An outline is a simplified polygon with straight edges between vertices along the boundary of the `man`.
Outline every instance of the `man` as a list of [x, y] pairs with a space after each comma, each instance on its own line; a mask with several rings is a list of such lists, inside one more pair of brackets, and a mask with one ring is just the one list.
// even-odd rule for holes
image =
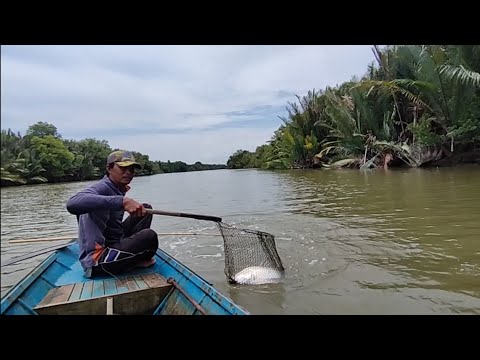
[[[129, 185], [133, 178], [135, 168], [141, 168], [140, 164], [136, 162], [132, 154], [127, 151], [115, 151], [108, 156], [106, 167], [107, 174], [101, 180], [71, 197], [66, 206], [68, 211], [77, 216], [79, 231], [78, 237], [80, 253], [79, 259], [87, 277], [109, 274], [117, 274], [138, 266], [148, 266], [153, 265], [155, 261], [153, 257], [158, 247], [158, 240], [157, 233], [151, 229], [152, 215], [146, 213], [145, 208], [151, 208], [150, 204], [142, 204], [125, 196], [130, 187]], [[130, 214], [123, 223], [124, 210]]]

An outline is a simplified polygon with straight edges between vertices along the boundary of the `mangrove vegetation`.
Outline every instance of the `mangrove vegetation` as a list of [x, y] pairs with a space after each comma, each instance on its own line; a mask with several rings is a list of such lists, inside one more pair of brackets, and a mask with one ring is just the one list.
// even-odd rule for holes
[[298, 102], [287, 104], [288, 117], [281, 117], [282, 123], [267, 143], [257, 147], [255, 152], [240, 149], [228, 158], [227, 167], [232, 169], [247, 168], [284, 169], [326, 167], [370, 168], [374, 167], [405, 166], [413, 167], [450, 165], [465, 162], [480, 162], [480, 45], [403, 45], [372, 48], [375, 59], [360, 79], [354, 78], [335, 87], [309, 91], [305, 96], [297, 96]]
[[[5, 186], [73, 181], [91, 180], [101, 178], [105, 173], [106, 159], [111, 152], [119, 149], [112, 149], [107, 141], [89, 138], [78, 141], [63, 139], [54, 125], [44, 122], [38, 122], [29, 127], [24, 136], [19, 133], [15, 133], [10, 130], [1, 130], [1, 186]], [[207, 170], [226, 168], [226, 165], [211, 165], [198, 162], [194, 164], [187, 164], [180, 161], [171, 162], [151, 161], [149, 156], [132, 150], [136, 160], [143, 166], [142, 170], [136, 170], [138, 176], [142, 176], [163, 173], [181, 172]]]

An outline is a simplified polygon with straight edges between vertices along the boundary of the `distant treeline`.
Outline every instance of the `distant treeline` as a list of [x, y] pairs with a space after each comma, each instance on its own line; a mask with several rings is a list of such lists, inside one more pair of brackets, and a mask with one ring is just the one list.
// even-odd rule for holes
[[319, 91], [310, 91], [303, 97], [297, 96], [298, 103], [289, 103], [288, 114], [269, 142], [257, 147], [255, 153], [240, 149], [230, 156], [227, 163], [227, 168], [254, 168], [281, 169], [327, 167], [342, 167], [363, 168], [397, 166], [438, 166], [466, 162], [480, 162], [480, 45], [403, 45], [372, 48], [375, 59], [360, 79], [354, 78], [335, 87], [328, 87]]
[[169, 161], [165, 162], [157, 162], [160, 164], [161, 172], [162, 173], [184, 172], [195, 171], [209, 170], [226, 169], [226, 165], [222, 164], [202, 164], [201, 162], [197, 162], [194, 164], [190, 165], [180, 161], [172, 162]]
[[[111, 152], [119, 149], [112, 149], [107, 141], [88, 138], [80, 141], [63, 139], [54, 125], [44, 122], [39, 122], [30, 126], [24, 136], [19, 133], [15, 133], [10, 130], [1, 130], [1, 186], [6, 186], [30, 184], [90, 180], [101, 178], [105, 173], [106, 159]], [[211, 165], [198, 162], [190, 165], [180, 161], [171, 162], [151, 161], [148, 156], [132, 150], [135, 160], [144, 166], [142, 170], [136, 170], [138, 176], [166, 173], [221, 169], [227, 168], [225, 165], [218, 164]]]

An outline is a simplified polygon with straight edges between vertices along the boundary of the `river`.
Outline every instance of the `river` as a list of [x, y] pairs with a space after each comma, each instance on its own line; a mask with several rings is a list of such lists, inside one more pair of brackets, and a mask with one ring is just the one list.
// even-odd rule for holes
[[[224, 272], [223, 240], [220, 236], [175, 236], [162, 235], [159, 239], [160, 247], [177, 258], [253, 314], [480, 314], [480, 166], [462, 166], [453, 168], [378, 170], [302, 170], [280, 171], [246, 170], [222, 170], [165, 174], [134, 178], [129, 196], [139, 201], [151, 203], [154, 209], [220, 216], [224, 222], [243, 228], [261, 230], [275, 235], [276, 247], [286, 270], [286, 277], [281, 283], [266, 285], [232, 285], [227, 283]], [[78, 182], [1, 188], [1, 261], [61, 242], [26, 244], [10, 244], [9, 240], [58, 236], [76, 234], [76, 219], [64, 209], [69, 196], [93, 182]], [[209, 221], [155, 215], [152, 226], [159, 233], [183, 232], [218, 233], [215, 224]], [[2, 295], [34, 266], [47, 255], [2, 267]]]

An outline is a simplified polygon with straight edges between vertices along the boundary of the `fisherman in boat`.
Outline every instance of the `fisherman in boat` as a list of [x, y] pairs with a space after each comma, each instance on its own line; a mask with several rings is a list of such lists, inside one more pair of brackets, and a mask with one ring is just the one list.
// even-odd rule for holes
[[[135, 267], [144, 267], [153, 265], [155, 261], [154, 256], [158, 247], [158, 240], [157, 233], [150, 228], [152, 221], [152, 214], [147, 214], [145, 208], [153, 208], [150, 204], [138, 202], [125, 196], [130, 188], [130, 183], [133, 179], [135, 168], [142, 168], [129, 151], [114, 151], [107, 157], [106, 175], [99, 181], [71, 197], [66, 206], [67, 210], [72, 214], [77, 215], [78, 227], [79, 259], [87, 277], [109, 274], [113, 275], [127, 271]], [[128, 217], [122, 222], [125, 210], [129, 213]]]

